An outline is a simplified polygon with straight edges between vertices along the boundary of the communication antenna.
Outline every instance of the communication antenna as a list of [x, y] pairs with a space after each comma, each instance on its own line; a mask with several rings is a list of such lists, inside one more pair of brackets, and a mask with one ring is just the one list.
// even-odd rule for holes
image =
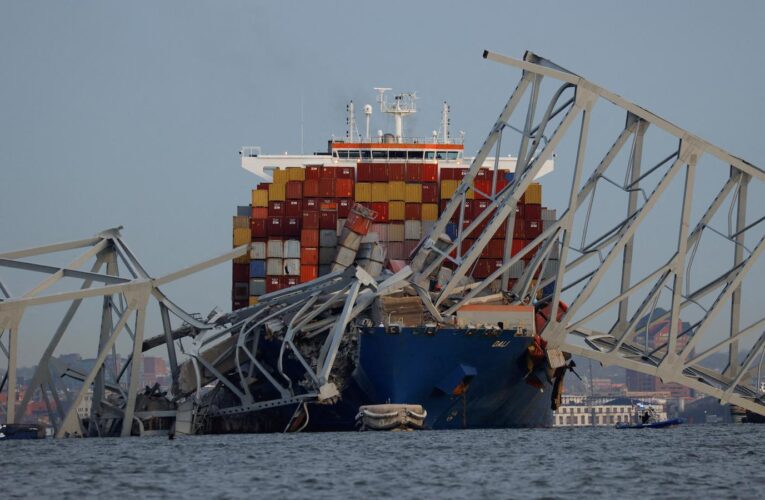
[[374, 88], [378, 93], [378, 100], [381, 112], [393, 115], [395, 126], [395, 138], [397, 143], [403, 143], [403, 117], [416, 113], [416, 92], [407, 92], [396, 95], [393, 103], [388, 103], [385, 97], [385, 92], [393, 89], [390, 88]]
[[442, 118], [441, 122], [442, 130], [442, 139], [444, 144], [449, 144], [449, 127], [450, 123], [449, 114], [450, 108], [447, 102], [444, 101], [442, 109]]
[[347, 128], [346, 138], [347, 142], [354, 142], [354, 138], [358, 135], [357, 132], [355, 116], [355, 110], [353, 101], [351, 100], [347, 106]]
[[373, 110], [372, 106], [370, 104], [366, 104], [364, 107], [365, 120], [366, 124], [365, 131], [365, 138], [366, 142], [371, 142], [370, 131], [370, 123], [371, 117]]

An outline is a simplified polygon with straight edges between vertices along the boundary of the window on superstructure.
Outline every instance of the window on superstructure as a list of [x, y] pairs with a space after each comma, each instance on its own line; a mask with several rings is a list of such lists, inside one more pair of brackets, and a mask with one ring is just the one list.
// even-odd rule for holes
[[348, 151], [346, 150], [341, 150], [337, 152], [337, 156], [340, 158], [348, 158]]
[[367, 159], [371, 158], [371, 151], [367, 150], [363, 150], [360, 152], [362, 160], [363, 159]]
[[408, 151], [408, 158], [411, 159], [422, 159], [423, 157], [423, 151]]
[[436, 153], [435, 151], [436, 157], [436, 159], [442, 160], [446, 160], [447, 158], [447, 153], [442, 151], [437, 151]]
[[425, 159], [435, 159], [435, 152], [433, 151], [425, 151], [424, 154]]
[[372, 153], [372, 158], [379, 159], [386, 159], [387, 157], [387, 151], [381, 150], [373, 150]]
[[350, 150], [352, 151], [348, 151], [348, 157], [353, 159], [357, 159], [360, 158], [360, 152], [356, 150]]
[[450, 160], [456, 160], [458, 157], [459, 152], [447, 152], [447, 158]]
[[406, 159], [406, 151], [400, 150], [391, 150], [393, 151], [389, 151], [389, 158], [392, 159]]

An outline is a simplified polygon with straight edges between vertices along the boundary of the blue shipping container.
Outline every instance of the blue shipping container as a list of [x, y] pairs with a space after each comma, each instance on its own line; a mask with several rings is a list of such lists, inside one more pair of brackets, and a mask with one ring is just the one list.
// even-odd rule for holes
[[250, 260], [250, 278], [266, 278], [266, 261], [262, 260]]

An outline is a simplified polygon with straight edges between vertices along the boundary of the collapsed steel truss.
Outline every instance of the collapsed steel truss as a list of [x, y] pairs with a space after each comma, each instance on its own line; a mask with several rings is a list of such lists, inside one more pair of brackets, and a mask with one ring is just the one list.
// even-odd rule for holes
[[[424, 286], [432, 274], [448, 260], [455, 269], [452, 277], [429, 306], [445, 317], [484, 292], [491, 283], [501, 278], [504, 291], [512, 291], [515, 297], [533, 296], [547, 284], [554, 283], [551, 320], [542, 333], [552, 346], [609, 364], [660, 377], [664, 382], [675, 382], [764, 415], [763, 395], [748, 372], [761, 359], [765, 342], [765, 317], [760, 306], [755, 314], [760, 316], [745, 327], [741, 326], [742, 285], [747, 277], [754, 280], [752, 270], [763, 248], [762, 214], [747, 225], [747, 192], [754, 183], [761, 187], [765, 172], [634, 104], [530, 52], [521, 61], [485, 51], [484, 58], [521, 69], [524, 73], [456, 192], [430, 234], [422, 240], [412, 262], [413, 280]], [[577, 151], [569, 170], [558, 162], [554, 177], [570, 174], [569, 200], [560, 217], [519, 253], [510, 255], [517, 203], [544, 164], [571, 130], [578, 117], [582, 121], [575, 139]], [[668, 197], [668, 186], [681, 170], [685, 171], [680, 221], [675, 234], [661, 236], [678, 239], [672, 256], [637, 282], [632, 279], [636, 232], [658, 202]], [[495, 162], [492, 192], [483, 194], [491, 201], [490, 208], [467, 224], [465, 199], [482, 163], [494, 148], [498, 159], [504, 132], [521, 132], [514, 181], [502, 190], [496, 190], [498, 174]], [[597, 237], [577, 247], [573, 241], [575, 217], [584, 216], [585, 235], [591, 221], [590, 211], [598, 183], [607, 182], [619, 188], [626, 199], [626, 219], [608, 228], [589, 228]], [[609, 102], [625, 113], [625, 125], [606, 154], [596, 164], [583, 184], [588, 140], [593, 107], [599, 101]], [[729, 266], [719, 277], [692, 291], [688, 289], [690, 265], [703, 234], [716, 232], [736, 248]], [[691, 205], [699, 186], [694, 183], [699, 161], [706, 154], [730, 172], [718, 193], [692, 225]], [[668, 341], [657, 346], [639, 345], [634, 339], [638, 322], [650, 313], [665, 289], [671, 292], [671, 309], [665, 314], [651, 317], [653, 322], [670, 318]], [[504, 264], [486, 279], [465, 285], [463, 281], [495, 232], [507, 224]], [[649, 126], [675, 139], [676, 149], [650, 169], [641, 171], [642, 156], [648, 145], [644, 143]], [[608, 271], [621, 261], [619, 292], [601, 304], [590, 299]], [[605, 176], [628, 140], [633, 141], [625, 183], [619, 184]], [[732, 191], [731, 212], [735, 211], [735, 228], [724, 234], [708, 225]], [[519, 280], [508, 290], [508, 270], [534, 248], [539, 249]], [[538, 112], [541, 83], [546, 78], [560, 82], [540, 116]], [[551, 254], [560, 252], [556, 276], [535, 284], [533, 278], [549, 263]], [[680, 332], [683, 311], [694, 305], [703, 309], [703, 318]], [[716, 371], [699, 363], [712, 355], [726, 350], [728, 361], [726, 369]], [[723, 335], [712, 323], [729, 300], [731, 309], [729, 330]], [[587, 327], [617, 307], [617, 318], [606, 332]], [[456, 215], [458, 236], [448, 246], [438, 239]], [[522, 129], [511, 125], [511, 118], [528, 91], [528, 109], [521, 118]], [[558, 311], [561, 294], [568, 291], [573, 297], [566, 311]], [[630, 314], [629, 298], [643, 296], [640, 306]], [[582, 277], [575, 270], [595, 261], [595, 268]], [[464, 250], [461, 243], [468, 236], [476, 238], [471, 248]], [[650, 176], [662, 177], [648, 194]], [[754, 340], [741, 361], [744, 340]], [[710, 307], [700, 306], [701, 298], [714, 297]], [[757, 244], [750, 250], [744, 242], [747, 237]], [[695, 352], [702, 341], [713, 345]], [[582, 318], [576, 314], [588, 310]]]
[[[154, 416], [175, 416], [175, 412], [136, 412], [140, 363], [131, 362], [147, 350], [166, 345], [176, 398], [190, 397], [178, 408], [178, 422], [184, 407], [198, 413], [205, 373], [238, 398], [234, 406], [203, 408], [204, 415], [224, 416], [335, 398], [338, 388], [329, 381], [339, 347], [351, 321], [381, 296], [406, 288], [417, 293], [434, 320], [449, 324], [461, 306], [487, 297], [491, 285], [499, 282], [504, 299], [532, 296], [552, 283], [555, 291], [541, 300], [551, 300], [552, 318], [542, 332], [552, 347], [676, 382], [764, 415], [763, 395], [747, 375], [765, 348], [765, 316], [741, 327], [742, 286], [763, 249], [762, 217], [747, 225], [747, 193], [752, 183], [765, 180], [764, 171], [694, 136], [651, 113], [530, 52], [521, 61], [486, 52], [485, 58], [522, 69], [523, 75], [449, 204], [413, 255], [411, 266], [378, 283], [360, 268], [350, 268], [289, 289], [263, 296], [257, 306], [204, 319], [188, 314], [168, 299], [159, 287], [250, 252], [248, 245], [161, 278], [151, 278], [128, 248], [117, 229], [106, 231], [94, 238], [0, 254], [0, 266], [47, 274], [48, 278], [22, 296], [13, 296], [0, 281], [0, 346], [8, 361], [7, 375], [0, 385], [8, 390], [7, 422], [17, 421], [15, 401], [19, 327], [27, 308], [61, 302], [72, 302], [40, 360], [31, 385], [19, 407], [22, 414], [35, 391], [41, 390], [57, 435], [104, 435], [110, 423], [121, 422], [120, 435], [130, 435], [134, 421]], [[511, 250], [518, 201], [580, 116], [581, 120], [574, 163], [569, 170], [559, 164], [554, 176], [571, 175], [568, 204], [558, 218], [518, 254]], [[103, 297], [96, 364], [87, 374], [77, 375], [82, 385], [64, 413], [54, 378], [53, 354], [84, 298]], [[677, 245], [671, 257], [636, 281], [632, 278], [638, 230], [681, 170], [685, 170]], [[722, 236], [734, 245], [734, 258], [724, 273], [695, 290], [690, 290], [690, 265], [703, 235], [714, 230], [709, 224], [732, 192], [731, 213], [735, 210], [735, 228]], [[494, 165], [492, 191], [484, 194], [491, 206], [468, 223], [464, 204], [480, 166], [493, 149], [499, 159], [504, 132], [521, 131], [514, 181], [498, 190], [498, 163]], [[588, 136], [593, 106], [600, 100], [610, 102], [626, 114], [625, 126], [584, 182]], [[576, 215], [583, 215], [587, 229], [598, 183], [614, 184], [626, 197], [626, 217], [615, 226], [589, 228], [597, 236], [578, 246], [573, 241]], [[691, 219], [698, 163], [703, 154], [719, 160], [731, 173], [694, 225]], [[508, 229], [502, 266], [484, 280], [467, 279], [485, 246], [503, 224]], [[648, 127], [657, 128], [675, 139], [676, 149], [650, 169], [641, 170]], [[641, 346], [635, 337], [638, 324], [648, 314], [654, 322], [667, 316], [670, 328], [666, 344]], [[129, 361], [109, 384], [105, 378], [105, 363], [122, 331], [129, 332], [131, 347]], [[182, 351], [193, 363], [197, 385], [186, 392], [179, 387], [179, 364], [175, 346], [185, 337], [191, 338], [191, 347]], [[257, 353], [259, 335], [278, 331], [281, 347], [276, 366], [264, 366]], [[85, 247], [84, 253], [64, 267], [35, 264], [22, 259]], [[153, 296], [159, 306], [163, 331], [158, 337], [143, 339], [147, 305]], [[633, 139], [624, 184], [613, 182], [606, 174], [629, 139]], [[618, 292], [596, 304], [594, 291], [612, 267], [620, 272]], [[323, 338], [317, 359], [307, 361], [294, 342], [298, 335]], [[255, 398], [248, 387], [253, 375], [260, 375], [279, 395], [270, 399]], [[87, 430], [83, 428], [75, 410], [92, 385], [94, 399]], [[82, 280], [81, 290], [45, 295], [40, 294], [63, 278]], [[562, 81], [541, 114], [537, 112], [544, 78]], [[292, 380], [281, 364], [287, 352], [304, 367], [305, 380]], [[729, 329], [723, 336], [712, 324], [725, 303], [730, 303]], [[729, 360], [724, 370], [709, 369], [700, 362], [724, 350]], [[679, 329], [688, 307], [701, 306], [704, 315], [688, 329]], [[509, 270], [534, 249], [539, 249], [511, 287]], [[441, 289], [433, 289], [434, 278], [447, 260], [454, 271]], [[657, 318], [652, 314], [664, 289], [671, 293], [669, 311]], [[528, 91], [528, 106], [520, 128], [511, 125], [511, 118]], [[617, 308], [616, 319], [606, 331], [589, 326]], [[202, 355], [224, 339], [234, 339], [212, 362]], [[221, 374], [216, 363], [224, 357], [234, 357], [233, 369]], [[454, 241], [443, 236], [450, 219], [459, 220]], [[562, 293], [573, 296], [566, 310], [559, 306]], [[581, 276], [575, 272], [595, 262], [594, 269]], [[172, 329], [171, 315], [183, 322], [180, 328]], [[467, 236], [476, 238], [470, 248], [462, 248]], [[758, 333], [742, 360], [740, 351]], [[660, 178], [651, 190], [647, 181], [653, 175]], [[708, 307], [699, 305], [706, 297], [714, 297]], [[90, 272], [78, 270], [94, 259]], [[747, 238], [755, 238], [756, 245], [749, 249]], [[642, 296], [636, 309], [629, 301]], [[120, 261], [128, 274], [121, 275]], [[536, 282], [537, 276], [553, 276]]]

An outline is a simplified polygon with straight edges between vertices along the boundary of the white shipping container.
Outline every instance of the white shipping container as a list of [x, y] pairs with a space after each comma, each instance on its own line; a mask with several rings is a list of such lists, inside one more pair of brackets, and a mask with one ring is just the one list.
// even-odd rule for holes
[[557, 220], [556, 211], [555, 209], [551, 209], [543, 208], [541, 211], [541, 217], [543, 221], [553, 221]]
[[265, 295], [266, 291], [265, 279], [256, 278], [252, 278], [254, 279], [250, 279], [250, 296], [256, 296]]
[[341, 234], [346, 222], [346, 219], [338, 219], [337, 222], [337, 234]]
[[283, 257], [286, 259], [300, 259], [300, 240], [284, 240], [284, 252]]
[[358, 250], [360, 244], [362, 240], [362, 236], [354, 232], [347, 228], [344, 228], [341, 233], [338, 243], [342, 246], [350, 249], [355, 251]]
[[405, 239], [410, 240], [418, 240], [421, 238], [422, 230], [422, 226], [421, 221], [417, 220], [406, 220], [405, 223]]
[[270, 276], [280, 276], [284, 274], [283, 259], [279, 258], [268, 258], [266, 262], [266, 274]]
[[405, 225], [398, 223], [392, 223], [388, 225], [388, 237], [387, 241], [392, 242], [403, 242], [405, 238]]
[[280, 258], [280, 259], [284, 257], [284, 245], [282, 240], [275, 240], [271, 239], [267, 241], [267, 256], [270, 260], [270, 258]]
[[548, 259], [548, 260], [543, 270], [542, 275], [543, 279], [556, 276], [558, 271], [559, 264], [559, 260], [555, 259]]
[[265, 260], [267, 257], [267, 253], [266, 242], [253, 242], [251, 247], [250, 256], [251, 260]]
[[356, 250], [350, 249], [343, 246], [337, 246], [337, 252], [334, 259], [334, 263], [343, 266], [344, 268], [352, 265], [356, 257]]
[[388, 241], [388, 224], [372, 224], [370, 230], [371, 233], [375, 233], [378, 235], [379, 241], [384, 242]]
[[335, 247], [319, 247], [319, 262], [320, 266], [323, 265], [327, 265], [331, 264], [334, 258], [335, 252]]
[[284, 260], [284, 264], [285, 274], [289, 276], [300, 276], [300, 259], [290, 258]]
[[424, 236], [431, 233], [433, 228], [435, 227], [436, 221], [422, 221], [422, 236]]

